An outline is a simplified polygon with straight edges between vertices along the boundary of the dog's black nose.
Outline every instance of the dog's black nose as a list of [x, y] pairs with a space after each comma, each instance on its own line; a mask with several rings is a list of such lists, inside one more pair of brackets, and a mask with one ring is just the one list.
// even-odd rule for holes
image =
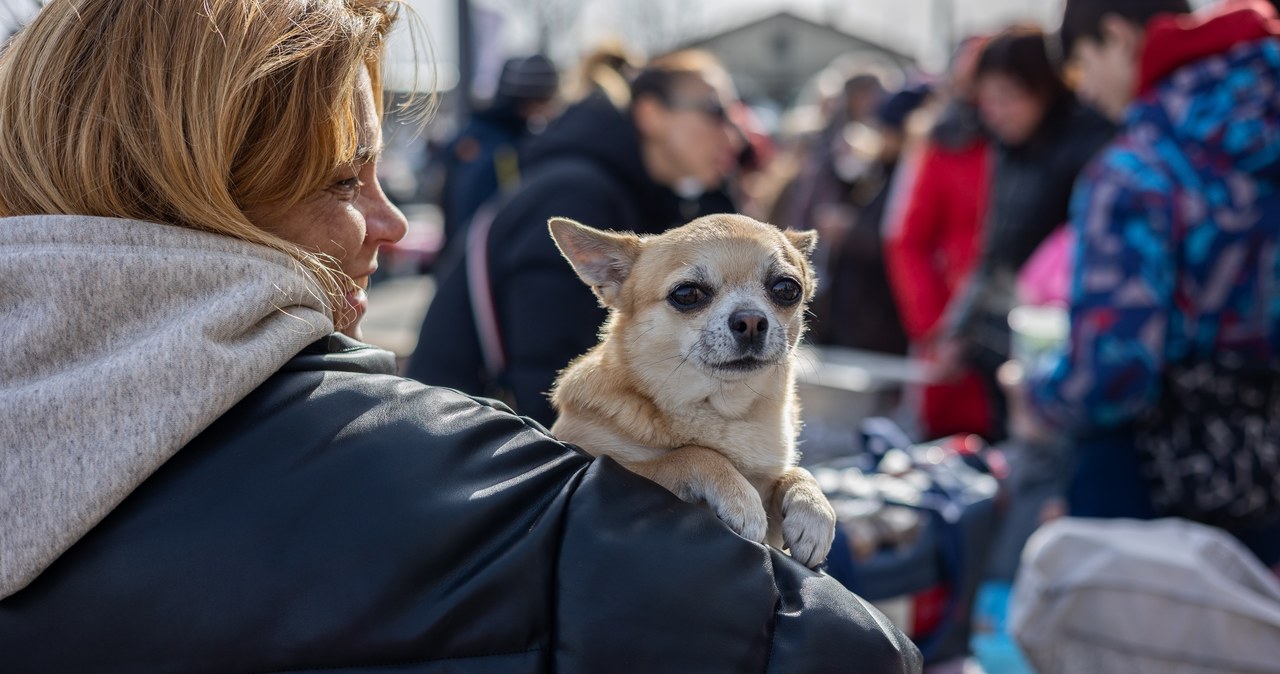
[[762, 313], [757, 311], [741, 311], [733, 314], [729, 319], [730, 328], [740, 341], [754, 341], [763, 337], [768, 327], [767, 317]]

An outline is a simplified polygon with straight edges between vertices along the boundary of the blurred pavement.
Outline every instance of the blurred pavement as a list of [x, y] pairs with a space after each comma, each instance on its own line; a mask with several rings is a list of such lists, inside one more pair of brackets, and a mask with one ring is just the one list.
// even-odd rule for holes
[[400, 362], [407, 358], [415, 348], [422, 320], [435, 289], [434, 277], [427, 275], [408, 275], [395, 277], [381, 281], [369, 289], [369, 310], [363, 321], [363, 337], [366, 342], [392, 351]]

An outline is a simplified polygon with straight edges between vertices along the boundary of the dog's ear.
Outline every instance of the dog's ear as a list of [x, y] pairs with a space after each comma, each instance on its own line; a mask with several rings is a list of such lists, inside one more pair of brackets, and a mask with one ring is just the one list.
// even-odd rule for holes
[[610, 232], [595, 229], [566, 218], [551, 218], [548, 224], [552, 238], [578, 275], [597, 295], [605, 307], [615, 306], [623, 284], [628, 277], [642, 247], [641, 240], [635, 234]]
[[784, 235], [793, 246], [802, 253], [804, 257], [809, 258], [812, 254], [816, 247], [818, 239], [818, 235], [816, 231], [812, 230], [801, 231], [787, 228], [783, 230]]

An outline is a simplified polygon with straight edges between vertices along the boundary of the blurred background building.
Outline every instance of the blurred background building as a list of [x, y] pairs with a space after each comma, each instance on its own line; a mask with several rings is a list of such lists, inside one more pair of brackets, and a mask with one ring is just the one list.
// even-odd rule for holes
[[[938, 72], [958, 40], [971, 33], [992, 31], [1017, 20], [1049, 27], [1060, 13], [1060, 3], [1053, 0], [884, 0], [853, 2], [838, 0], [651, 0], [642, 3], [619, 0], [405, 0], [425, 26], [429, 45], [419, 45], [417, 86], [447, 93], [456, 86], [467, 60], [459, 57], [460, 44], [460, 9], [470, 9], [473, 81], [480, 96], [495, 85], [497, 72], [506, 54], [545, 52], [564, 67], [576, 61], [582, 52], [606, 38], [619, 36], [650, 55], [684, 45], [709, 47], [723, 58], [731, 56], [733, 38], [765, 38], [763, 51], [808, 48], [767, 30], [815, 38], [825, 50], [828, 39], [843, 34], [851, 37], [845, 46], [850, 52], [866, 47], [909, 59], [927, 71]], [[44, 0], [0, 0], [0, 35], [9, 35], [37, 10]], [[408, 37], [403, 29], [393, 47], [401, 64], [396, 86], [403, 88], [412, 85], [409, 65], [416, 59]], [[785, 74], [803, 77], [801, 53], [796, 51], [796, 66]], [[785, 91], [783, 85], [770, 80], [769, 92]]]

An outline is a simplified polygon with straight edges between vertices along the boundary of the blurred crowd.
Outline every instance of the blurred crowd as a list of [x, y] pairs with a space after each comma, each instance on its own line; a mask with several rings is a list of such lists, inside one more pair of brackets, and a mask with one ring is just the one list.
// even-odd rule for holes
[[[809, 339], [813, 343], [916, 358], [929, 362], [937, 382], [916, 395], [918, 427], [927, 438], [969, 431], [997, 441], [1007, 433], [1006, 406], [995, 372], [1010, 356], [1009, 310], [1019, 303], [1065, 301], [1065, 266], [1049, 264], [1020, 297], [1016, 274], [1046, 241], [1061, 250], [1071, 186], [1084, 164], [1110, 136], [1114, 125], [1077, 99], [1053, 53], [1052, 39], [1038, 28], [1017, 25], [998, 34], [964, 39], [942, 78], [905, 70], [869, 55], [842, 58], [817, 75], [794, 106], [778, 115], [739, 99], [727, 71], [707, 52], [678, 52], [647, 60], [617, 44], [603, 45], [562, 77], [549, 59], [537, 54], [508, 59], [492, 99], [479, 104], [453, 138], [435, 147], [428, 172], [436, 176], [446, 239], [437, 269], [441, 287], [410, 371], [425, 380], [506, 397], [523, 413], [551, 422], [544, 394], [558, 370], [592, 344], [603, 315], [561, 262], [543, 228], [530, 225], [558, 214], [600, 227], [652, 233], [712, 212], [741, 212], [785, 228], [818, 230], [821, 242], [815, 258], [822, 286], [812, 308]], [[474, 288], [481, 265], [485, 289]]]
[[[565, 75], [541, 54], [513, 58], [504, 65], [495, 97], [474, 112], [456, 136], [434, 153], [447, 241], [436, 271], [440, 282], [407, 373], [416, 379], [501, 399], [549, 427], [554, 414], [545, 397], [558, 371], [594, 344], [605, 314], [560, 256], [545, 229], [550, 216], [567, 217], [597, 227], [654, 234], [708, 213], [738, 211], [787, 229], [817, 230], [820, 287], [812, 308], [809, 342], [909, 358], [924, 364], [930, 381], [903, 399], [916, 440], [966, 434], [1040, 455], [1055, 495], [1035, 517], [1042, 523], [1063, 515], [1148, 519], [1176, 513], [1234, 533], [1267, 567], [1280, 563], [1280, 532], [1273, 515], [1280, 470], [1274, 444], [1258, 450], [1243, 433], [1175, 425], [1182, 404], [1204, 411], [1192, 424], [1260, 427], [1273, 398], [1275, 358], [1280, 351], [1275, 180], [1280, 159], [1280, 113], [1273, 103], [1280, 80], [1280, 24], [1271, 5], [1259, 0], [1223, 0], [1193, 14], [1186, 0], [1070, 0], [1059, 32], [1022, 25], [962, 40], [941, 77], [903, 69], [870, 56], [840, 59], [817, 76], [794, 105], [777, 116], [738, 96], [726, 69], [706, 52], [682, 51], [646, 59], [617, 44], [602, 47]], [[1236, 484], [1224, 492], [1239, 502], [1251, 486], [1262, 490], [1257, 509], [1226, 516], [1199, 509], [1188, 494], [1170, 496], [1169, 480], [1195, 480], [1195, 471]], [[1258, 401], [1178, 399], [1178, 378], [1195, 366], [1221, 390], [1239, 389], [1243, 370], [1267, 372]], [[1172, 453], [1211, 436], [1252, 449], [1248, 469], [1185, 468]]]
[[[822, 285], [810, 321], [810, 342], [922, 359], [933, 364], [938, 382], [916, 396], [918, 424], [925, 437], [971, 431], [995, 440], [1005, 436], [1005, 403], [994, 372], [1011, 355], [1006, 314], [1018, 302], [1014, 277], [1036, 249], [1065, 222], [1071, 185], [1084, 163], [1110, 135], [1112, 125], [1077, 100], [1052, 56], [1050, 40], [1038, 28], [1014, 27], [998, 35], [964, 40], [942, 79], [904, 70], [871, 56], [842, 58], [817, 76], [792, 108], [775, 116], [738, 98], [726, 70], [706, 52], [677, 52], [647, 61], [618, 44], [603, 45], [562, 78], [546, 56], [513, 57], [504, 65], [494, 98], [479, 104], [454, 137], [434, 149], [428, 173], [443, 177], [431, 199], [441, 206], [446, 239], [439, 263], [440, 291], [409, 373], [430, 381], [505, 397], [531, 416], [549, 424], [551, 412], [544, 395], [557, 371], [592, 344], [603, 314], [570, 274], [539, 223], [556, 214], [601, 227], [655, 233], [705, 213], [738, 211], [785, 228], [818, 230], [821, 243], [815, 259]], [[1061, 279], [1036, 279], [1036, 287], [1058, 288], [1036, 301], [1064, 300]]]
[[[874, 51], [839, 57], [784, 103], [743, 96], [729, 69], [707, 50], [641, 55], [622, 43], [603, 44], [570, 67], [537, 53], [506, 59], [484, 101], [451, 91], [424, 156], [409, 159], [393, 128], [383, 141], [383, 96], [392, 89], [386, 44], [404, 2], [356, 0], [319, 2], [51, 0], [0, 47], [0, 259], [7, 266], [0, 331], [10, 356], [0, 373], [0, 663], [5, 671], [829, 671], [964, 673], [984, 634], [1014, 639], [1038, 672], [1280, 673], [1280, 17], [1275, 0], [1063, 0], [1060, 26], [1013, 25], [958, 41], [942, 74], [922, 73]], [[791, 457], [726, 464], [708, 479], [685, 450], [723, 464], [728, 443], [756, 441], [746, 430], [700, 443], [667, 428], [650, 462], [597, 461], [548, 432], [556, 418], [547, 394], [566, 365], [596, 345], [628, 257], [592, 235], [568, 246], [591, 288], [584, 286], [547, 230], [550, 219], [651, 236], [715, 213], [743, 213], [789, 231], [818, 271], [799, 368], [891, 378], [847, 362], [900, 365], [890, 399], [868, 414], [832, 404], [841, 432], [806, 436], [784, 413], [791, 392], [763, 396], [745, 380], [668, 404], [721, 407], [728, 389], [769, 407], [805, 453], [822, 437], [842, 453], [801, 459], [816, 486], [794, 489], [802, 470], [761, 477]], [[435, 291], [407, 360], [363, 342], [370, 285], [407, 260], [432, 269]], [[799, 555], [759, 546], [643, 478], [666, 461], [684, 480], [673, 495], [694, 501], [733, 481]], [[833, 542], [825, 562], [788, 528], [806, 508]], [[720, 324], [749, 339], [765, 333], [767, 317], [732, 306]], [[633, 397], [606, 419], [650, 431], [649, 397]], [[796, 308], [804, 294], [770, 262], [772, 302]], [[718, 291], [683, 280], [666, 296], [683, 311]], [[666, 381], [690, 360], [686, 351], [643, 367]], [[425, 211], [440, 213], [438, 241], [413, 228]], [[990, 674], [1031, 672], [1012, 657]], [[746, 358], [718, 362], [727, 372], [763, 362]]]

